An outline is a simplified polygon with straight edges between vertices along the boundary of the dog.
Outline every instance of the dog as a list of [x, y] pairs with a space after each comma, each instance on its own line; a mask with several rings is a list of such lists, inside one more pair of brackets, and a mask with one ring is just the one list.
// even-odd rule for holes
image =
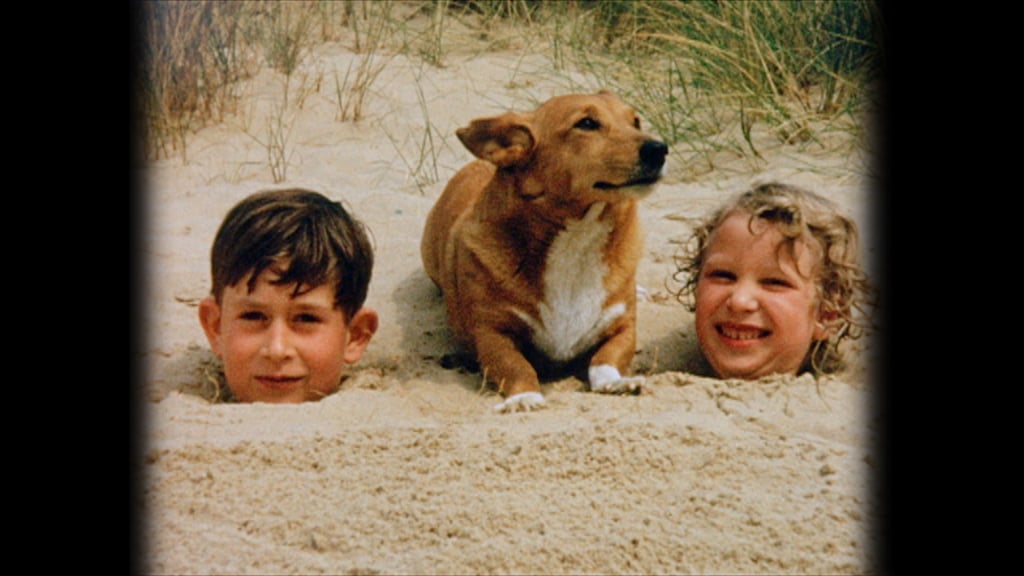
[[610, 91], [556, 96], [529, 113], [509, 113], [474, 120], [455, 134], [477, 159], [456, 172], [427, 216], [420, 251], [425, 271], [442, 292], [450, 325], [457, 340], [476, 358], [486, 379], [496, 385], [504, 400], [494, 408], [500, 412], [528, 411], [544, 406], [536, 363], [548, 359], [554, 366], [586, 361], [589, 390], [604, 393], [638, 393], [644, 378], [624, 376], [636, 351], [636, 269], [642, 253], [642, 238], [638, 215], [638, 200], [649, 194], [660, 177], [669, 146], [643, 132], [638, 113]]

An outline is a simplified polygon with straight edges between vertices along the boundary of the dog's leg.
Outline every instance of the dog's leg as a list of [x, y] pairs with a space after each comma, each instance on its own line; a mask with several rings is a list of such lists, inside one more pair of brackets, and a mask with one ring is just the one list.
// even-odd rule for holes
[[623, 377], [618, 369], [612, 365], [604, 364], [590, 366], [588, 372], [591, 391], [602, 393], [617, 394], [633, 393], [640, 389], [645, 381], [643, 377], [638, 376], [630, 377]]
[[492, 331], [477, 332], [475, 344], [481, 367], [486, 378], [497, 385], [500, 393], [506, 398], [503, 402], [495, 406], [495, 411], [502, 412], [531, 411], [545, 406], [545, 401], [540, 391], [539, 380], [535, 369], [523, 355], [512, 339], [505, 335]]
[[639, 376], [629, 377], [622, 376], [622, 371], [626, 369], [635, 352], [635, 332], [631, 326], [624, 326], [600, 347], [592, 358], [588, 372], [588, 377], [591, 391], [601, 393], [616, 394], [633, 393], [639, 390], [646, 380]]

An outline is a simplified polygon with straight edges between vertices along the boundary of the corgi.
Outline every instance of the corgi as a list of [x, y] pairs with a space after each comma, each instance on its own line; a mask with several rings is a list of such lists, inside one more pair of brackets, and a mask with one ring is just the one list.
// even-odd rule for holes
[[642, 237], [637, 204], [660, 178], [669, 146], [644, 132], [637, 112], [610, 91], [556, 96], [529, 113], [510, 113], [474, 120], [455, 134], [477, 159], [454, 174], [428, 215], [420, 247], [424, 269], [443, 294], [449, 323], [457, 340], [476, 357], [485, 376], [503, 396], [498, 412], [528, 411], [544, 406], [536, 363], [544, 360], [560, 366], [586, 361], [589, 390], [604, 393], [638, 392], [644, 378], [626, 376], [636, 345], [636, 270], [642, 254]]

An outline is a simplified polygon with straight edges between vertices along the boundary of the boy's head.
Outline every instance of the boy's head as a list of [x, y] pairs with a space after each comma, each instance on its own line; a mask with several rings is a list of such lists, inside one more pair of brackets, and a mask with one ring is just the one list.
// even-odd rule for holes
[[200, 320], [212, 349], [223, 361], [228, 386], [239, 401], [294, 402], [317, 400], [337, 389], [344, 365], [357, 362], [377, 327], [376, 312], [363, 307], [372, 273], [373, 252], [364, 226], [348, 214], [341, 205], [316, 192], [298, 189], [259, 192], [240, 201], [227, 215], [216, 235], [211, 253], [212, 293], [200, 305]]
[[862, 309], [870, 288], [859, 263], [859, 239], [855, 222], [841, 214], [831, 202], [811, 192], [789, 185], [773, 183], [761, 185], [734, 198], [697, 226], [676, 275], [686, 275], [680, 296], [695, 313], [697, 335], [706, 358], [719, 377], [752, 379], [775, 373], [790, 374], [809, 369], [818, 372], [836, 368], [840, 360], [837, 346], [846, 336], [859, 337], [862, 326], [853, 311]]

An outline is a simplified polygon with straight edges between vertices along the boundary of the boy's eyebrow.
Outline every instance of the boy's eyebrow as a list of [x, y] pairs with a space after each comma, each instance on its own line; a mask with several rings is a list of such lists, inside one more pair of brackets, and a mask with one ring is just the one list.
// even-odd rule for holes
[[330, 311], [337, 308], [332, 301], [330, 306], [316, 303], [299, 302], [295, 302], [293, 306], [298, 310], [303, 311]]
[[[301, 294], [296, 297], [291, 298], [294, 307], [305, 309], [323, 309], [334, 308], [333, 301], [330, 306], [324, 305], [318, 303], [299, 300], [305, 294]], [[262, 299], [255, 297], [250, 294], [246, 294], [235, 297], [238, 303], [245, 306], [262, 306], [267, 304]]]
[[242, 306], [247, 307], [251, 307], [262, 306], [263, 302], [259, 299], [253, 297], [247, 294], [237, 295], [236, 294], [235, 299], [236, 303]]
[[329, 301], [325, 303], [323, 303], [316, 301], [310, 301], [304, 298], [311, 290], [308, 290], [291, 297], [292, 306], [304, 310], [323, 310], [328, 311], [340, 308], [340, 306], [332, 294]]

